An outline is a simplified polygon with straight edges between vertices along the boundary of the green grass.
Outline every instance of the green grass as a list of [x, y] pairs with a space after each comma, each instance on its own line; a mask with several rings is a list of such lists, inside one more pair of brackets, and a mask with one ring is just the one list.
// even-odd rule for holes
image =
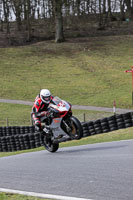
[[84, 138], [78, 141], [70, 141], [72, 142], [62, 144], [61, 147], [74, 146], [82, 145], [91, 144], [97, 143], [108, 142], [123, 140], [133, 139], [133, 127], [127, 129], [123, 129], [107, 133], [95, 135]]
[[[42, 198], [33, 197], [16, 194], [6, 193], [0, 193], [0, 200], [42, 200]], [[47, 199], [46, 199], [44, 200], [49, 200]]]
[[49, 88], [53, 94], [67, 100], [73, 104], [86, 105], [105, 106], [112, 107], [114, 99], [115, 101], [116, 99], [117, 107], [130, 108], [132, 107], [131, 102], [131, 92], [132, 88], [131, 83], [131, 74], [124, 73], [125, 69], [130, 69], [133, 64], [132, 52], [133, 36], [115, 36], [86, 38], [69, 40], [64, 43], [56, 44], [52, 41], [41, 42], [33, 45], [9, 48], [0, 48], [0, 98], [29, 100], [34, 101], [35, 96], [38, 94], [41, 88]]
[[25, 105], [13, 104], [4, 103], [0, 103], [0, 126], [7, 126], [7, 122], [9, 126], [16, 126], [20, 125], [18, 126], [27, 125], [31, 125], [31, 120], [30, 115], [32, 108], [32, 106]]

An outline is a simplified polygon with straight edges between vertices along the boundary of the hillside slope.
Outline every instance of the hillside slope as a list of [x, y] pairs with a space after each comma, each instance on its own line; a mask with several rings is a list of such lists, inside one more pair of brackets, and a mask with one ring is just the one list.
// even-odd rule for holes
[[5, 48], [0, 48], [0, 98], [11, 99], [29, 100], [33, 101], [35, 97], [39, 92], [41, 88], [49, 88], [54, 95], [57, 95], [69, 101], [73, 104], [101, 106], [112, 107], [114, 99], [115, 101], [116, 99], [117, 107], [124, 108], [132, 108], [131, 95], [132, 88], [131, 81], [131, 74], [124, 73], [125, 70], [130, 69], [133, 64], [133, 59], [132, 55], [133, 51], [133, 35], [126, 35], [122, 36], [92, 37], [85, 37], [81, 38], [69, 39], [64, 43], [60, 44], [56, 44], [52, 41], [39, 42], [28, 46], [24, 46]]

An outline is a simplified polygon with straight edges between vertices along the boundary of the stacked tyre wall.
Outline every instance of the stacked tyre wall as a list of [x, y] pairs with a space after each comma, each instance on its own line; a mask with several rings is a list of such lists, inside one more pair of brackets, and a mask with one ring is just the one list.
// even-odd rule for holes
[[[42, 146], [41, 138], [40, 134], [35, 132], [35, 130], [34, 126], [13, 126], [9, 127], [0, 127], [0, 152], [7, 152], [23, 150], [35, 148]], [[122, 114], [118, 115], [115, 115], [108, 117], [100, 119], [94, 121], [84, 122], [80, 123], [82, 124], [83, 132], [83, 136], [86, 137], [97, 134], [106, 133], [112, 131], [114, 131], [120, 129], [131, 127], [133, 126], [133, 112], [129, 112], [127, 113]]]
[[118, 115], [115, 115], [108, 117], [100, 119], [93, 121], [86, 122], [82, 123], [83, 130], [84, 136], [84, 137], [96, 134], [105, 133], [121, 129], [131, 127], [133, 126], [133, 112], [130, 112], [122, 114]]
[[41, 138], [40, 134], [35, 132], [35, 130], [34, 126], [20, 126], [22, 127], [16, 126], [12, 126], [14, 127], [0, 127], [0, 152], [7, 152], [23, 150], [35, 148], [42, 146]]

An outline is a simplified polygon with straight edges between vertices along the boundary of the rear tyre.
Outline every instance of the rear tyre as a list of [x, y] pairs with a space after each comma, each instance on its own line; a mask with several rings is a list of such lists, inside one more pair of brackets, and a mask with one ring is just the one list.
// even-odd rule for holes
[[71, 132], [69, 132], [69, 136], [70, 136], [72, 140], [78, 140], [82, 138], [83, 136], [83, 130], [80, 122], [76, 117], [72, 116], [70, 118], [70, 122]]
[[47, 151], [51, 152], [52, 153], [56, 152], [57, 151], [59, 147], [59, 143], [53, 143], [50, 138], [46, 138], [45, 136], [43, 137], [42, 138], [42, 142]]

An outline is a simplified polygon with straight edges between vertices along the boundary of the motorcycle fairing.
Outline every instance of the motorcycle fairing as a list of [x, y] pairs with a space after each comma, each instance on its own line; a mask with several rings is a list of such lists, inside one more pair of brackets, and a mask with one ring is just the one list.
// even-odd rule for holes
[[54, 118], [52, 121], [51, 125], [50, 123], [50, 128], [52, 131], [53, 135], [55, 138], [60, 136], [61, 135], [68, 137], [69, 137], [63, 130], [61, 127], [61, 124], [62, 118]]
[[70, 108], [70, 106], [66, 101], [62, 100], [58, 97], [54, 97], [53, 101], [52, 99], [53, 103], [52, 103], [48, 106], [51, 107], [59, 111], [60, 112], [68, 111]]

